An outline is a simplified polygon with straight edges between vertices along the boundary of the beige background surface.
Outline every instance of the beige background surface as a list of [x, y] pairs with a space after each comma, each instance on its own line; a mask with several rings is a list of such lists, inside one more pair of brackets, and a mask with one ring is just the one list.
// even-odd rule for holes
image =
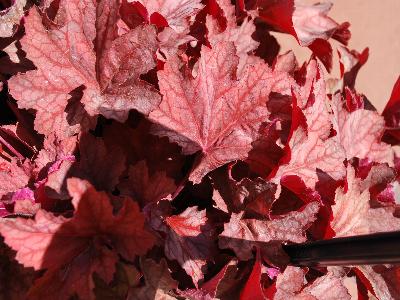
[[[365, 47], [369, 47], [370, 51], [369, 60], [360, 71], [356, 83], [356, 88], [358, 92], [365, 94], [370, 101], [381, 111], [389, 98], [394, 84], [400, 74], [400, 0], [331, 0], [333, 6], [329, 16], [339, 23], [346, 21], [351, 23], [350, 29], [352, 33], [352, 37], [349, 44], [349, 48], [361, 52]], [[302, 48], [298, 46], [293, 37], [279, 35], [280, 42], [282, 40], [282, 52], [293, 48], [300, 63], [309, 58], [310, 52], [307, 48]], [[333, 75], [338, 74], [338, 65], [334, 66]], [[306, 3], [314, 3], [319, 1], [303, 0], [299, 1]], [[333, 60], [337, 62], [337, 55]]]

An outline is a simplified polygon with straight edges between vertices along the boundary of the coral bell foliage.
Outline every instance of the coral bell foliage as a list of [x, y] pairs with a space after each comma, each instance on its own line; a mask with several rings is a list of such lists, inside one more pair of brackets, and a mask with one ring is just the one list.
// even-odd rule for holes
[[[400, 299], [400, 267], [391, 265], [302, 268], [290, 266], [281, 245], [400, 229], [398, 198], [400, 163], [393, 146], [400, 145], [400, 80], [396, 84], [386, 107], [381, 115], [355, 87], [356, 74], [368, 58], [368, 48], [360, 53], [345, 46], [350, 38], [349, 23], [339, 24], [328, 16], [331, 3], [307, 5], [291, 0], [232, 1], [228, 0], [0, 0], [0, 198], [0, 299], [189, 299], [193, 300], [230, 299], [349, 299], [356, 289], [360, 300], [372, 295], [381, 300]], [[291, 35], [301, 47], [308, 47], [312, 56], [301, 66], [292, 52], [281, 51], [275, 32]], [[339, 75], [329, 75], [333, 66], [339, 66]]]

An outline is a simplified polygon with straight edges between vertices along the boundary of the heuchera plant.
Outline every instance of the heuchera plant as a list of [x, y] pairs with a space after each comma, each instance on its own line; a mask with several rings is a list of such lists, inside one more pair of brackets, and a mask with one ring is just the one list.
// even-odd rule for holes
[[[400, 229], [399, 199], [396, 190], [399, 186], [400, 163], [393, 146], [400, 144], [400, 79], [396, 84], [386, 107], [381, 115], [365, 97], [354, 89], [357, 72], [368, 59], [368, 48], [360, 53], [345, 46], [350, 38], [349, 23], [339, 24], [327, 16], [332, 4], [303, 5], [292, 0], [42, 0], [0, 0], [0, 80], [1, 84], [0, 123], [0, 299], [183, 299], [200, 300], [223, 299], [351, 299], [350, 291], [358, 291], [358, 299], [367, 299], [371, 294], [380, 300], [400, 299], [400, 267], [395, 265], [355, 266], [328, 268], [301, 268], [290, 266], [281, 245]], [[274, 32], [292, 35], [301, 47], [308, 47], [313, 55], [301, 66], [291, 51], [281, 54]], [[340, 67], [339, 78], [328, 77], [334, 64]]]

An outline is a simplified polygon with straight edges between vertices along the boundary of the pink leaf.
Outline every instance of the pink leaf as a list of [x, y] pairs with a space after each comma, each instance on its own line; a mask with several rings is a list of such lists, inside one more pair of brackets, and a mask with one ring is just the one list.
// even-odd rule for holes
[[292, 175], [296, 175], [302, 178], [307, 187], [315, 188], [315, 184], [318, 180], [316, 169], [318, 168], [325, 172], [333, 178], [337, 180], [342, 178], [345, 174], [345, 168], [343, 162], [345, 158], [345, 154], [340, 144], [334, 138], [330, 138], [325, 141], [321, 140], [317, 134], [311, 133], [307, 136], [303, 129], [299, 128], [293, 134], [289, 142], [290, 152], [290, 161], [286, 164], [280, 166], [274, 178], [276, 180], [285, 176]]
[[400, 218], [393, 217], [394, 209], [393, 207], [370, 208], [370, 194], [367, 187], [363, 190], [361, 180], [355, 177], [355, 173], [353, 168], [350, 165], [347, 169], [347, 191], [345, 192], [343, 188], [336, 189], [335, 203], [332, 207], [333, 219], [331, 222], [331, 226], [337, 236], [347, 236], [389, 231], [400, 230]]
[[318, 39], [322, 39], [326, 40], [330, 38], [338, 26], [338, 24], [326, 15], [331, 10], [332, 4], [328, 2], [311, 5], [306, 5], [298, 3], [295, 5], [295, 9], [293, 13], [292, 20], [294, 29], [296, 33], [296, 36], [301, 46], [309, 46], [314, 40]]
[[292, 298], [296, 293], [300, 292], [304, 284], [304, 276], [306, 272], [300, 268], [291, 266], [288, 266], [282, 274], [278, 275], [276, 283], [276, 288], [277, 290], [274, 299], [278, 300]]
[[[37, 70], [14, 76], [9, 82], [11, 94], [17, 99], [20, 108], [33, 109], [38, 110], [35, 125], [37, 130], [42, 133], [57, 132], [59, 136], [71, 135], [78, 129], [68, 123], [68, 119], [75, 118], [78, 123], [83, 122], [82, 113], [75, 112], [75, 116], [67, 116], [66, 108], [72, 91], [84, 84], [82, 101], [88, 114], [93, 117], [99, 114], [122, 121], [126, 120], [130, 109], [136, 109], [147, 114], [159, 101], [159, 96], [151, 86], [139, 79], [140, 75], [148, 71], [155, 66], [154, 55], [156, 49], [155, 30], [149, 26], [139, 27], [118, 38], [115, 31], [118, 11], [116, 1], [103, 0], [96, 5], [90, 1], [71, 1], [65, 2], [66, 18], [66, 24], [59, 29], [48, 30], [43, 26], [41, 17], [36, 8], [32, 7], [26, 20], [26, 34], [21, 41], [23, 48], [28, 54], [28, 58], [34, 62]], [[95, 38], [97, 45], [92, 44]]]
[[17, 0], [12, 2], [14, 3], [8, 8], [6, 10], [0, 11], [0, 38], [4, 38], [13, 36], [16, 30], [16, 28], [20, 23], [21, 20], [24, 15], [24, 8], [27, 2], [26, 0]]
[[[0, 231], [4, 238], [7, 245], [17, 251], [16, 259], [22, 264], [27, 267], [33, 267], [36, 271], [42, 268], [55, 267], [59, 267], [69, 258], [75, 253], [76, 249], [80, 249], [82, 243], [70, 243], [60, 241], [59, 245], [54, 244], [53, 239], [55, 235], [66, 221], [64, 217], [56, 217], [50, 213], [41, 210], [35, 215], [35, 220], [15, 219], [3, 219], [0, 226]], [[47, 250], [52, 244], [58, 247], [58, 251], [57, 257], [53, 257], [45, 256]]]
[[322, 299], [324, 298], [328, 300], [342, 299], [346, 299], [348, 300], [352, 299], [347, 288], [343, 283], [344, 277], [339, 276], [332, 272], [328, 272], [328, 274], [318, 278], [310, 285], [304, 288], [300, 295], [310, 295], [316, 299]]
[[319, 205], [316, 202], [308, 204], [301, 212], [292, 212], [279, 218], [269, 221], [265, 220], [247, 219], [242, 219], [242, 214], [232, 214], [229, 223], [224, 223], [224, 231], [220, 234], [219, 241], [220, 248], [230, 248], [234, 250], [238, 258], [242, 260], [249, 260], [252, 256], [252, 248], [257, 245], [257, 242], [283, 241], [302, 242], [306, 240], [303, 234], [304, 230], [315, 220], [315, 216], [319, 209]]
[[332, 47], [326, 40], [332, 37], [338, 40], [342, 43], [346, 44], [351, 35], [348, 29], [349, 24], [347, 22], [340, 25], [327, 16], [331, 7], [331, 3], [319, 3], [312, 5], [305, 5], [297, 3], [293, 0], [284, 0], [280, 1], [261, 1], [258, 8], [260, 16], [263, 20], [274, 27], [279, 31], [293, 35], [301, 46], [307, 46], [323, 63], [329, 72], [332, 67]]
[[177, 58], [171, 59], [159, 73], [160, 90], [164, 97], [160, 107], [150, 114], [150, 118], [159, 124], [154, 131], [161, 136], [168, 136], [170, 140], [182, 146], [184, 154], [191, 154], [202, 150], [200, 161], [190, 176], [191, 181], [199, 183], [204, 175], [210, 171], [228, 162], [246, 157], [251, 147], [251, 142], [256, 138], [258, 127], [268, 118], [268, 110], [265, 106], [270, 92], [281, 85], [285, 84], [286, 76], [283, 74], [275, 76], [267, 66], [263, 63], [247, 66], [246, 70], [238, 80], [234, 80], [234, 75], [238, 62], [233, 44], [229, 43], [219, 43], [212, 49], [202, 47], [202, 55], [195, 69], [197, 74], [193, 79], [187, 68], [184, 75], [180, 70], [180, 63]]
[[2, 163], [0, 159], [0, 197], [6, 196], [8, 193], [12, 193], [16, 191], [21, 188], [25, 187], [28, 183], [30, 177], [25, 170], [18, 165], [17, 161], [14, 160], [10, 163], [6, 162]]
[[43, 149], [40, 150], [35, 161], [36, 166], [37, 164], [38, 171], [43, 168], [58, 161], [63, 160], [73, 160], [73, 153], [77, 146], [77, 139], [75, 136], [61, 139], [56, 134], [52, 133], [45, 138], [43, 146]]
[[400, 297], [399, 283], [400, 283], [399, 269], [398, 266], [389, 266], [389, 267], [380, 265], [382, 266], [359, 266], [355, 269], [357, 270], [362, 273], [362, 274], [371, 286], [372, 290], [371, 292], [379, 299], [396, 299]]
[[258, 139], [253, 143], [253, 149], [249, 153], [248, 157], [246, 161], [249, 165], [252, 171], [263, 177], [267, 177], [276, 167], [281, 159], [284, 155], [284, 150], [282, 146], [278, 144], [280, 140], [280, 136], [282, 131], [282, 123], [275, 119], [274, 121], [260, 128], [260, 135]]
[[[183, 32], [189, 25], [188, 20], [192, 17], [196, 15], [203, 7], [200, 0], [188, 1], [190, 0], [178, 0], [174, 1], [162, 0], [137, 0], [145, 6], [149, 16], [155, 13], [158, 13], [163, 16], [168, 23], [169, 26], [177, 32]], [[133, 0], [128, 0], [129, 2], [133, 2]]]
[[43, 188], [47, 196], [54, 199], [68, 199], [68, 193], [66, 189], [66, 178], [69, 173], [72, 166], [75, 161], [75, 157], [73, 154], [77, 145], [77, 139], [75, 136], [61, 139], [54, 134], [51, 134], [45, 139], [43, 147], [35, 160], [36, 170], [35, 170], [39, 175], [45, 172], [45, 176], [39, 176], [35, 185], [37, 190]]
[[326, 299], [332, 300], [339, 299], [345, 299], [350, 300], [351, 297], [347, 289], [344, 285], [343, 280], [344, 278], [340, 275], [333, 272], [329, 272], [325, 275], [316, 279], [313, 283], [303, 288], [306, 284], [305, 277], [305, 271], [297, 267], [288, 266], [285, 270], [283, 274], [278, 275], [276, 285], [277, 291], [274, 297], [275, 300], [286, 299], [305, 299], [309, 300]]
[[283, 54], [277, 56], [276, 60], [274, 63], [273, 68], [275, 71], [279, 71], [283, 72], [292, 73], [298, 68], [298, 63], [294, 53], [290, 50]]
[[340, 95], [335, 95], [332, 101], [332, 108], [334, 117], [333, 122], [333, 127], [336, 132], [336, 137], [334, 137], [344, 149], [346, 154], [346, 158], [349, 159], [356, 157], [362, 159], [367, 158], [374, 162], [387, 163], [392, 166], [394, 157], [393, 149], [387, 144], [380, 141], [384, 131], [385, 120], [376, 112], [363, 109], [359, 109], [349, 113], [343, 106]]
[[237, 73], [240, 74], [243, 72], [245, 65], [258, 62], [259, 58], [249, 55], [259, 46], [259, 42], [255, 41], [252, 36], [256, 29], [256, 26], [251, 18], [245, 18], [240, 26], [236, 25], [235, 7], [231, 3], [229, 0], [219, 0], [218, 3], [223, 11], [227, 21], [227, 25], [225, 29], [220, 28], [218, 21], [210, 16], [207, 17], [207, 21], [206, 23], [208, 31], [208, 38], [212, 45], [219, 42], [228, 41], [233, 42], [236, 48], [236, 53], [239, 58], [239, 63], [237, 69]]

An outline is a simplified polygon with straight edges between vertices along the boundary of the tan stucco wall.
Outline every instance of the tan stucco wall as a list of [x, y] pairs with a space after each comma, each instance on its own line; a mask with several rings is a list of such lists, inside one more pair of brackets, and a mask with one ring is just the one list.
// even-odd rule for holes
[[[349, 49], [354, 49], [360, 52], [366, 47], [370, 47], [370, 54], [369, 59], [365, 66], [361, 69], [356, 84], [356, 89], [361, 93], [365, 94], [370, 101], [381, 111], [389, 97], [393, 86], [397, 78], [400, 74], [400, 0], [333, 0], [333, 7], [329, 15], [335, 20], [340, 23], [348, 20], [351, 24], [350, 29], [352, 33], [352, 37], [349, 44]], [[285, 36], [282, 42], [282, 52], [292, 48], [297, 49], [296, 54], [300, 63], [309, 57], [310, 52], [306, 49], [299, 49], [293, 38]], [[314, 3], [318, 1], [303, 0], [301, 2], [310, 3]], [[334, 65], [333, 75], [338, 69]]]

